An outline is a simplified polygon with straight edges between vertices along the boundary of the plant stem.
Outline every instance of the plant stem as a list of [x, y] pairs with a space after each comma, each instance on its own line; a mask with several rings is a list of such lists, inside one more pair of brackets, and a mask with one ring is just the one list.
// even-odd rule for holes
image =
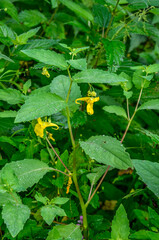
[[60, 161], [65, 168], [70, 174], [71, 172], [70, 171], [63, 162], [62, 160], [57, 153], [52, 145], [47, 137], [46, 138], [46, 139], [51, 148]]
[[127, 97], [126, 99], [127, 107], [127, 112], [128, 120], [130, 120], [129, 105], [129, 101]]
[[97, 186], [93, 193], [85, 205], [86, 209], [87, 208], [90, 202], [94, 196], [98, 189], [102, 183], [108, 171], [109, 171], [110, 165], [109, 165], [106, 170], [100, 181]]
[[[82, 196], [80, 190], [77, 179], [76, 162], [76, 146], [73, 134], [72, 129], [70, 118], [70, 113], [68, 105], [66, 108], [67, 118], [68, 125], [70, 137], [71, 139], [73, 150], [73, 179], [76, 189], [80, 203], [81, 208], [83, 217], [83, 233], [85, 240], [88, 240], [88, 225], [87, 218], [86, 207]], [[70, 72], [68, 66], [68, 69], [67, 69], [70, 80], [71, 81], [67, 96], [66, 100], [66, 104], [68, 102], [71, 90], [72, 84], [72, 80]]]
[[132, 121], [136, 114], [138, 107], [141, 97], [143, 89], [143, 86], [140, 91], [136, 106], [133, 114], [131, 118], [129, 119], [128, 124], [125, 131], [121, 140], [121, 144], [123, 142], [127, 133]]

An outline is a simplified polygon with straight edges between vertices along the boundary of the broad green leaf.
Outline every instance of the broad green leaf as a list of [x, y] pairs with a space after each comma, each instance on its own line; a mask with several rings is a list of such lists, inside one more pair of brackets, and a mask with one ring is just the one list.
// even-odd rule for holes
[[6, 224], [9, 231], [12, 236], [12, 237], [16, 237], [19, 232], [23, 229], [25, 223], [29, 217], [30, 215], [30, 208], [29, 210], [28, 206], [21, 204], [15, 204], [7, 203], [7, 204], [3, 206], [2, 213], [2, 217], [4, 221], [5, 225]]
[[159, 64], [151, 64], [153, 65], [148, 65], [150, 66], [146, 67], [146, 71], [149, 75], [149, 73], [154, 73], [159, 72]]
[[119, 116], [124, 116], [122, 117], [127, 118], [127, 116], [124, 108], [121, 107], [116, 105], [112, 105], [108, 106], [102, 107], [104, 108], [102, 109], [110, 113], [113, 113]]
[[24, 191], [29, 187], [31, 187], [36, 183], [50, 170], [47, 164], [41, 161], [32, 159], [26, 159], [24, 160], [8, 163], [2, 168], [1, 173], [1, 178], [3, 183], [8, 185], [14, 190], [18, 192], [23, 191]]
[[13, 44], [12, 40], [14, 40], [16, 35], [16, 34], [12, 29], [7, 26], [8, 25], [2, 24], [4, 25], [0, 26], [0, 42], [4, 43], [3, 44], [8, 46], [13, 45]]
[[106, 83], [112, 85], [117, 85], [121, 83], [122, 82], [126, 82], [127, 80], [122, 77], [117, 75], [117, 74], [106, 72], [108, 71], [105, 71], [97, 69], [87, 69], [89, 70], [85, 70], [78, 73], [73, 76], [73, 81], [79, 83]]
[[107, 167], [108, 166], [100, 166], [102, 167], [94, 168], [92, 171], [92, 173], [89, 173], [86, 175], [88, 179], [89, 179], [92, 185], [96, 184], [97, 182], [104, 173], [106, 171]]
[[156, 227], [159, 228], [159, 214], [153, 209], [149, 207], [148, 206], [149, 219], [150, 223]]
[[149, 87], [150, 81], [146, 80], [145, 76], [142, 74], [144, 74], [142, 70], [138, 70], [134, 72], [133, 78], [132, 80], [134, 84], [137, 89], [141, 89], [142, 87], [146, 88]]
[[46, 196], [42, 196], [42, 194], [38, 192], [36, 192], [35, 197], [35, 199], [39, 202], [43, 203], [45, 206], [49, 201], [49, 200]]
[[126, 212], [122, 204], [121, 204], [116, 212], [116, 214], [112, 222], [112, 228], [111, 226], [112, 231], [111, 232], [111, 238], [114, 240], [128, 240], [128, 239], [130, 232], [129, 222], [127, 216]]
[[61, 226], [63, 225], [54, 226], [52, 230], [50, 231], [46, 240], [63, 240], [61, 239], [70, 240], [80, 240], [82, 239], [82, 235], [81, 232], [80, 227], [72, 223], [67, 225]]
[[20, 51], [22, 52], [28, 56], [29, 57], [43, 63], [47, 64], [51, 66], [55, 66], [63, 70], [65, 70], [67, 68], [67, 64], [63, 55], [61, 54], [59, 54], [53, 51], [41, 49], [29, 49], [28, 50], [24, 50]]
[[14, 62], [12, 59], [1, 53], [0, 54], [0, 59], [4, 59], [10, 62], [11, 62], [15, 63]]
[[39, 31], [40, 27], [34, 29], [32, 29], [27, 32], [24, 33], [16, 37], [16, 39], [12, 42], [16, 45], [22, 45], [27, 43], [28, 39], [32, 37]]
[[56, 8], [58, 5], [58, 0], [51, 0], [52, 8]]
[[145, 134], [152, 139], [153, 143], [158, 144], [159, 144], [159, 135], [155, 134], [152, 132], [145, 129], [137, 129], [140, 131]]
[[10, 138], [12, 137], [2, 136], [0, 138], [0, 142], [5, 142], [10, 144], [15, 147], [17, 147], [17, 144]]
[[132, 168], [132, 165], [130, 157], [128, 153], [124, 151], [126, 150], [125, 149], [121, 143], [116, 139], [112, 137], [108, 136], [94, 136], [90, 138], [85, 142], [80, 141], [80, 144], [83, 149], [87, 155], [89, 155], [90, 158], [94, 159], [98, 162], [120, 169], [126, 169], [130, 167]]
[[86, 70], [87, 68], [87, 63], [85, 58], [81, 59], [73, 60], [71, 60], [66, 61], [74, 68], [80, 70]]
[[138, 110], [142, 110], [145, 109], [149, 110], [150, 109], [155, 110], [159, 110], [159, 99], [153, 99], [155, 100], [151, 100], [144, 103], [138, 108]]
[[31, 85], [31, 80], [29, 78], [28, 82], [27, 80], [23, 86], [23, 90], [24, 94], [26, 94]]
[[69, 201], [69, 198], [61, 197], [57, 197], [53, 199], [50, 201], [54, 204], [60, 204], [60, 205], [64, 204]]
[[12, 1], [8, 0], [1, 0], [0, 3], [0, 8], [5, 9], [6, 9], [6, 13], [8, 13], [11, 17], [17, 21], [20, 21], [18, 19], [18, 15], [16, 7], [13, 5]]
[[48, 225], [50, 225], [53, 221], [56, 216], [66, 216], [66, 215], [65, 211], [61, 208], [56, 206], [48, 205], [47, 206], [43, 206], [41, 209], [41, 215]]
[[155, 15], [159, 15], [159, 8], [154, 8], [149, 11], [149, 12], [153, 13]]
[[25, 10], [21, 12], [20, 11], [19, 18], [20, 22], [21, 22], [26, 26], [30, 28], [35, 26], [46, 21], [46, 17], [41, 12], [37, 10]]
[[158, 240], [159, 238], [159, 233], [152, 232], [147, 230], [142, 230], [138, 231], [130, 235], [130, 240], [131, 238], [137, 240], [139, 239], [144, 240]]
[[27, 99], [25, 103], [18, 112], [15, 121], [16, 123], [36, 119], [40, 117], [48, 116], [56, 113], [60, 111], [66, 107], [66, 104], [64, 100], [58, 96], [54, 94], [50, 93], [43, 93], [36, 95], [36, 94], [31, 96]]
[[159, 163], [155, 162], [151, 162], [146, 160], [133, 160], [133, 164], [136, 170], [138, 175], [140, 176], [142, 180], [153, 193], [158, 197], [159, 197]]
[[135, 215], [135, 216], [140, 222], [142, 224], [146, 227], [149, 227], [149, 220], [148, 222], [149, 218], [148, 213], [149, 212], [138, 209], [134, 209], [133, 211]]
[[97, 4], [93, 6], [93, 12], [94, 18], [94, 22], [100, 25], [100, 27], [106, 28], [110, 20], [111, 16], [110, 12], [109, 12], [107, 7], [100, 4]]
[[70, 0], [60, 0], [60, 2], [72, 11], [76, 13], [74, 14], [77, 14], [77, 16], [80, 16], [86, 19], [87, 20], [93, 21], [93, 17], [91, 13], [92, 12], [90, 12], [82, 7], [78, 4]]
[[[70, 81], [69, 77], [67, 77], [63, 75], [59, 75], [58, 77], [54, 78], [50, 85], [50, 89], [52, 93], [54, 93], [59, 96], [63, 99], [66, 100], [70, 85], [71, 82]], [[81, 93], [80, 88], [77, 84], [78, 83], [73, 82], [72, 85], [70, 94], [68, 103], [71, 109], [71, 110], [75, 110], [79, 108], [78, 107], [75, 103], [75, 101], [76, 99], [81, 97]]]
[[24, 102], [24, 98], [23, 94], [19, 91], [15, 89], [7, 88], [9, 89], [0, 89], [0, 100], [2, 100], [8, 102], [10, 104], [15, 104], [22, 103]]
[[125, 53], [125, 44], [122, 42], [118, 40], [113, 40], [111, 41], [107, 39], [103, 39], [104, 49], [105, 47], [106, 52], [106, 56], [107, 62], [111, 69], [115, 65], [117, 65], [118, 68], [120, 64], [123, 60]]
[[11, 194], [7, 192], [1, 192], [1, 188], [0, 190], [0, 205], [3, 206], [8, 203], [10, 203], [14, 205], [15, 203], [15, 205], [18, 204], [16, 203], [21, 204], [21, 200], [19, 196], [14, 192], [11, 193], [13, 194]]
[[130, 7], [136, 10], [141, 9], [147, 8], [149, 5], [148, 3], [151, 1], [147, 0], [127, 0], [129, 4]]
[[0, 112], [0, 118], [15, 118], [17, 114], [17, 112], [15, 111], [10, 110], [6, 111]]

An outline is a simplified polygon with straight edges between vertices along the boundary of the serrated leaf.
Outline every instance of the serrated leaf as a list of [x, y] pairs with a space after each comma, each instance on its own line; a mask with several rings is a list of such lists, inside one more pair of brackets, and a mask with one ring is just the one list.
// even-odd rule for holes
[[90, 158], [94, 159], [98, 162], [108, 165], [110, 165], [113, 167], [120, 169], [126, 169], [130, 167], [132, 168], [132, 165], [130, 157], [128, 153], [124, 151], [126, 150], [125, 149], [121, 143], [116, 139], [112, 137], [108, 136], [94, 136], [90, 138], [85, 142], [80, 141], [80, 144], [86, 154], [88, 154]]
[[108, 65], [112, 68], [115, 65], [119, 66], [122, 61], [123, 61], [125, 53], [125, 44], [122, 42], [117, 40], [113, 40], [111, 41], [107, 39], [103, 39], [104, 49], [105, 47], [106, 52], [106, 56]]
[[8, 229], [12, 236], [12, 237], [16, 237], [19, 232], [23, 229], [25, 223], [29, 217], [30, 215], [30, 208], [29, 210], [28, 206], [21, 204], [15, 204], [7, 203], [4, 207], [3, 205], [2, 213], [2, 217], [4, 220], [5, 224], [6, 224]]
[[16, 34], [12, 29], [7, 26], [8, 25], [2, 24], [4, 25], [0, 26], [0, 42], [4, 43], [3, 44], [8, 46], [13, 45], [12, 39], [13, 40], [14, 40], [16, 35]]
[[37, 27], [39, 28], [35, 28], [30, 30], [29, 31], [22, 34], [16, 37], [16, 40], [12, 41], [14, 42], [14, 44], [18, 45], [22, 45], [27, 43], [28, 39], [32, 37], [39, 31], [40, 27]]
[[57, 225], [59, 226], [54, 226], [52, 230], [50, 231], [46, 240], [63, 240], [61, 239], [70, 240], [80, 240], [82, 239], [82, 235], [81, 232], [80, 227], [72, 223], [64, 226]]
[[[17, 204], [21, 204], [21, 200], [19, 196], [14, 192], [12, 192], [12, 196], [10, 193], [4, 192], [2, 192], [4, 193], [0, 192], [0, 205], [2, 206], [9, 203], [14, 204], [12, 205], [19, 203]], [[0, 190], [1, 192], [1, 188]]]
[[61, 54], [59, 54], [53, 51], [41, 49], [30, 49], [26, 50], [22, 50], [21, 52], [22, 52], [28, 56], [29, 57], [43, 63], [47, 64], [51, 66], [55, 66], [61, 69], [61, 70], [65, 70], [67, 68], [67, 64], [63, 55]]
[[54, 114], [60, 111], [66, 107], [66, 104], [64, 100], [58, 96], [54, 94], [50, 93], [41, 93], [39, 94], [30, 96], [26, 101], [25, 103], [18, 112], [15, 121], [16, 123], [36, 119], [40, 117], [48, 116], [52, 114]]
[[158, 197], [159, 197], [159, 163], [155, 162], [151, 162], [146, 160], [133, 160], [133, 164], [136, 170], [138, 175], [140, 176], [142, 180], [153, 193]]
[[145, 88], [149, 87], [150, 81], [149, 81], [144, 78], [146, 77], [142, 75], [144, 74], [142, 70], [138, 70], [134, 72], [132, 81], [133, 81], [134, 84], [137, 89], [141, 89], [142, 87]]
[[106, 171], [107, 167], [108, 166], [100, 166], [102, 167], [94, 168], [92, 171], [94, 172], [90, 173], [89, 173], [86, 175], [87, 177], [90, 181], [92, 185], [96, 184], [97, 182], [104, 173]]
[[20, 22], [23, 22], [24, 25], [30, 28], [35, 26], [46, 21], [46, 17], [41, 12], [37, 10], [25, 10], [21, 12], [20, 11], [19, 18]]
[[6, 111], [0, 112], [0, 118], [15, 118], [17, 114], [17, 112], [16, 111], [8, 110], [10, 111]]
[[11, 17], [17, 21], [19, 21], [18, 16], [17, 9], [16, 8], [10, 0], [4, 0], [0, 1], [0, 8], [5, 9], [6, 7], [7, 10], [6, 11]]
[[146, 102], [139, 107], [138, 110], [142, 110], [146, 109], [149, 110], [150, 109], [155, 110], [159, 110], [159, 99], [153, 99], [155, 100], [151, 100], [147, 102]]
[[24, 98], [23, 94], [19, 91], [15, 89], [7, 88], [9, 89], [0, 89], [0, 100], [2, 100], [8, 102], [10, 104], [15, 104], [22, 103], [24, 102]]
[[73, 60], [71, 60], [66, 61], [74, 68], [80, 70], [86, 70], [87, 68], [87, 63], [85, 58], [81, 59]]
[[126, 82], [127, 80], [122, 77], [117, 75], [117, 74], [107, 72], [102, 70], [96, 69], [87, 69], [89, 70], [85, 70], [78, 73], [73, 76], [73, 81], [79, 83], [106, 83], [112, 85], [117, 85], [121, 83], [122, 82]]
[[94, 22], [100, 25], [100, 27], [106, 28], [110, 20], [111, 16], [110, 12], [109, 12], [107, 7], [99, 4], [97, 4], [93, 6], [93, 12], [94, 18]]
[[119, 106], [115, 105], [110, 105], [112, 106], [107, 106], [103, 107], [103, 111], [104, 110], [110, 113], [113, 113], [119, 116], [124, 116], [122, 117], [127, 118], [126, 112], [125, 109]]
[[49, 169], [48, 165], [41, 161], [32, 159], [27, 159], [23, 160], [14, 162], [8, 163], [2, 168], [1, 173], [1, 178], [3, 183], [8, 185], [14, 190], [17, 192], [24, 191], [29, 187], [31, 187], [41, 179], [49, 170]]
[[15, 63], [14, 62], [12, 59], [1, 53], [0, 54], [0, 59], [4, 59], [10, 62], [11, 62]]
[[41, 215], [47, 224], [50, 225], [53, 221], [56, 216], [66, 216], [66, 214], [64, 210], [59, 207], [50, 205], [46, 205], [48, 206], [43, 206], [41, 209]]
[[77, 14], [77, 16], [80, 16], [86, 19], [87, 20], [93, 21], [93, 17], [91, 13], [92, 12], [90, 12], [82, 7], [78, 4], [70, 0], [60, 0], [60, 2], [72, 11], [76, 13], [74, 14]]
[[149, 73], [154, 73], [159, 72], [159, 64], [151, 64], [153, 65], [149, 65], [146, 69], [146, 71], [149, 75]]
[[127, 216], [126, 212], [122, 204], [121, 204], [118, 209], [117, 208], [116, 214], [112, 222], [112, 225], [111, 230], [112, 228], [111, 234], [111, 238], [114, 240], [128, 240], [128, 239], [130, 232], [129, 222]]
[[49, 199], [45, 196], [43, 197], [41, 193], [37, 192], [36, 191], [35, 198], [38, 202], [44, 203], [42, 204], [46, 205], [49, 201]]

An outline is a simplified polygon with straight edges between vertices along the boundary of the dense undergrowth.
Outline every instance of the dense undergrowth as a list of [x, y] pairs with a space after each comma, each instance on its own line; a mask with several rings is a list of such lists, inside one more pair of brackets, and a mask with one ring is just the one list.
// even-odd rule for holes
[[29, 0], [0, 0], [0, 178], [0, 239], [15, 239], [19, 240], [32, 239], [39, 239], [96, 240], [106, 239], [117, 240], [139, 239], [146, 240], [159, 240], [159, 234], [159, 85], [159, 0], [43, 0], [39, 1]]

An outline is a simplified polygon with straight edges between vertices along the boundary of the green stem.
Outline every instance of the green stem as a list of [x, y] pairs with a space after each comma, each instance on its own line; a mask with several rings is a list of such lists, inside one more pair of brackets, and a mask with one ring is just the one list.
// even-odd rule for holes
[[[70, 136], [72, 144], [73, 150], [73, 179], [76, 189], [80, 203], [81, 208], [83, 217], [83, 232], [85, 240], [88, 240], [88, 225], [87, 218], [86, 207], [82, 196], [80, 190], [78, 183], [77, 177], [76, 164], [76, 146], [73, 134], [72, 129], [70, 118], [70, 113], [68, 105], [66, 108], [67, 119], [69, 131]], [[68, 69], [67, 69], [70, 80], [71, 81], [67, 96], [66, 100], [66, 104], [68, 102], [71, 90], [72, 84], [72, 79], [68, 66]]]
[[137, 111], [138, 107], [141, 97], [143, 89], [143, 86], [140, 91], [140, 92], [137, 102], [134, 112], [131, 118], [129, 119], [128, 124], [125, 131], [121, 140], [121, 144], [123, 142], [125, 138], [131, 124], [131, 123], [135, 116]]

